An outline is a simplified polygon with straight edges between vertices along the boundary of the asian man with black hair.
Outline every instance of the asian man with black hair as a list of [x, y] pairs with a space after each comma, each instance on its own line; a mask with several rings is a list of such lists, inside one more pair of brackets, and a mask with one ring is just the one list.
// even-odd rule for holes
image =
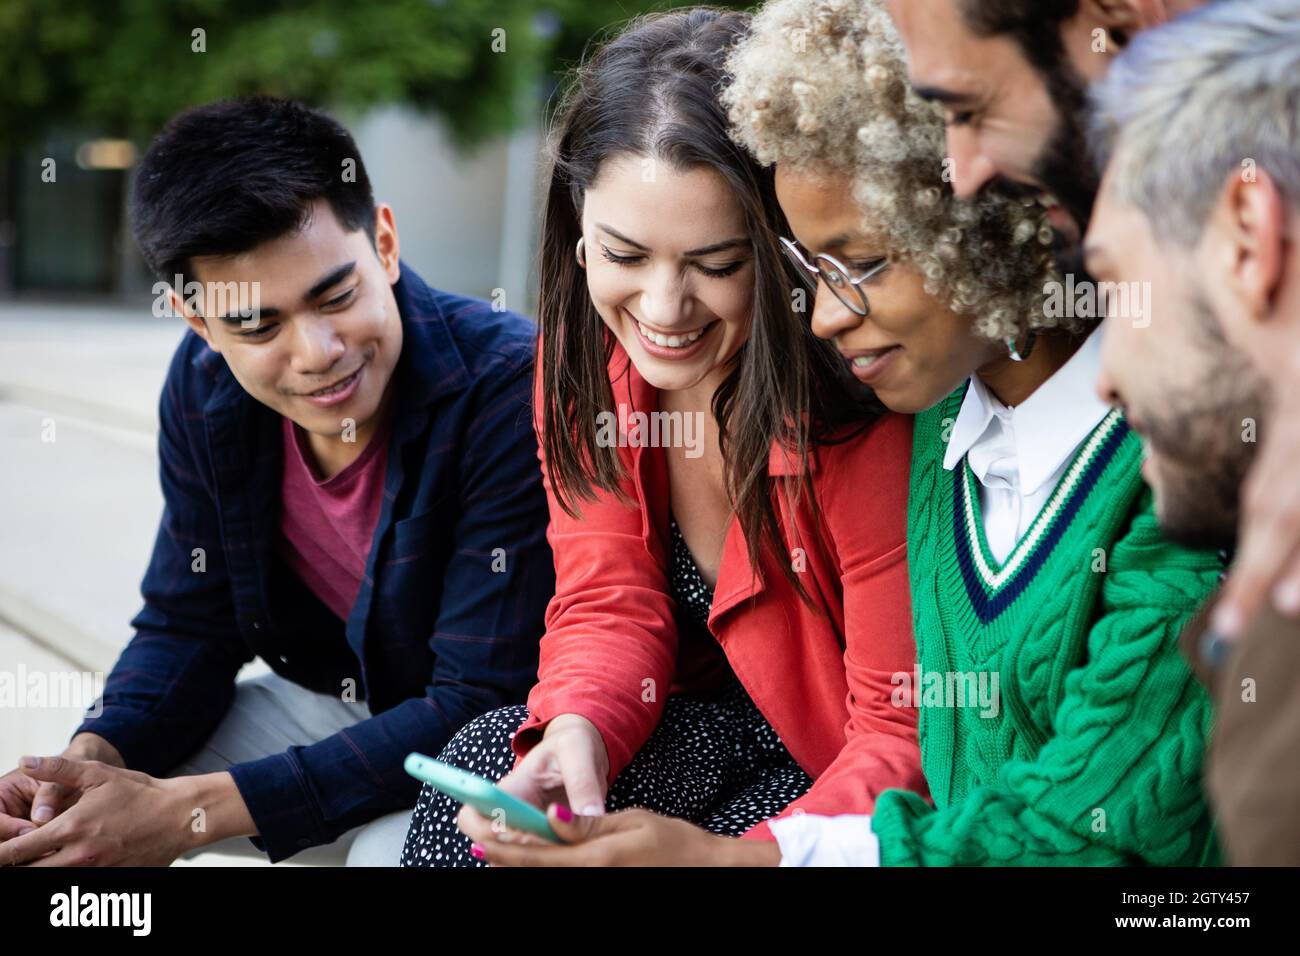
[[[436, 753], [470, 718], [523, 699], [536, 676], [538, 642], [555, 577], [546, 536], [547, 513], [530, 413], [534, 328], [517, 314], [428, 287], [401, 259], [392, 207], [375, 202], [362, 159], [348, 131], [327, 115], [291, 101], [260, 96], [194, 108], [175, 117], [156, 138], [136, 172], [131, 203], [132, 229], [170, 307], [190, 326], [170, 366], [160, 403], [159, 457], [165, 505], [131, 640], [106, 682], [99, 716], [87, 716], [61, 756], [33, 758], [0, 779], [0, 863], [53, 865], [160, 864], [226, 838], [248, 836], [274, 862], [368, 824], [353, 844], [348, 862], [396, 864], [419, 786], [401, 767], [409, 751]], [[258, 656], [274, 673], [237, 682], [239, 669]]]

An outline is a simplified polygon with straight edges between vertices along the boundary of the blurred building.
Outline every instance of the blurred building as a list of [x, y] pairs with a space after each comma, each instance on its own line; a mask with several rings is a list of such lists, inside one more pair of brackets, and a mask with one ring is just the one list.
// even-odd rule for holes
[[[339, 115], [353, 132], [370, 175], [377, 200], [389, 202], [394, 208], [404, 259], [439, 288], [487, 298], [500, 288], [508, 308], [529, 312], [540, 162], [537, 129], [526, 128], [465, 154], [454, 149], [440, 121], [401, 107], [385, 107], [352, 119]], [[127, 224], [126, 199], [137, 153], [145, 144], [106, 140], [64, 129], [0, 162], [0, 297], [114, 300], [148, 303], [153, 279], [137, 252]], [[54, 182], [42, 180], [53, 159]]]

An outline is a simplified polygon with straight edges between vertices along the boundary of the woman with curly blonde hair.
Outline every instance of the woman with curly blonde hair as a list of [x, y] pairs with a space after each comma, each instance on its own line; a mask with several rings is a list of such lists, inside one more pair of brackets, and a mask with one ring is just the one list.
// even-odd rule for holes
[[738, 140], [775, 171], [778, 199], [794, 235], [781, 241], [816, 289], [811, 329], [836, 345], [855, 374], [892, 410], [916, 412], [907, 536], [918, 665], [911, 675], [900, 675], [895, 705], [919, 707], [923, 763], [932, 801], [898, 789], [879, 795], [870, 814], [834, 817], [805, 815], [771, 823], [785, 864], [1199, 864], [1217, 855], [1198, 775], [1211, 708], [1176, 649], [1178, 631], [1216, 582], [1218, 557], [1173, 546], [1159, 536], [1136, 434], [1095, 395], [1101, 333], [1066, 306], [1042, 209], [1025, 197], [987, 192], [968, 204], [954, 198], [943, 153], [944, 117], [910, 90], [902, 46], [880, 0], [776, 0], [763, 8], [728, 63], [734, 79], [724, 96]]
[[[859, 273], [884, 268], [860, 286], [877, 298], [922, 303], [964, 341], [940, 355], [930, 354], [930, 346], [950, 342], [951, 334], [919, 336], [914, 348], [904, 350], [894, 372], [867, 376], [881, 398], [894, 409], [915, 412], [930, 406], [976, 368], [996, 393], [1007, 392], [1014, 406], [1070, 358], [1090, 329], [1087, 320], [1044, 310], [1045, 284], [1058, 281], [1052, 233], [1036, 200], [1010, 194], [1012, 187], [962, 203], [950, 191], [951, 161], [944, 158], [944, 124], [938, 108], [911, 92], [902, 47], [882, 2], [784, 0], [763, 7], [746, 42], [734, 51], [729, 64], [734, 78], [724, 95], [737, 137], [764, 165], [774, 165], [792, 207], [816, 198], [857, 240], [818, 247], [821, 252], [852, 254]], [[949, 375], [927, 392], [916, 389], [942, 366]], [[796, 246], [801, 273], [810, 277], [811, 256]], [[824, 230], [825, 237], [849, 238], [842, 230]], [[846, 284], [851, 307], [858, 297]], [[823, 306], [844, 304], [829, 298]]]

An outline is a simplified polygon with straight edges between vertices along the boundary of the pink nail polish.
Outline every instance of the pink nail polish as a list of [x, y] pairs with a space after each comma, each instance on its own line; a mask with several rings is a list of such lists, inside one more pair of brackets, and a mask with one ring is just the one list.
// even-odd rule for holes
[[573, 813], [567, 806], [558, 804], [556, 806], [556, 815], [562, 822], [567, 823], [571, 822], [573, 819]]
[[480, 861], [485, 859], [485, 852], [482, 846], [474, 842], [471, 847], [471, 855], [476, 859], [480, 860]]

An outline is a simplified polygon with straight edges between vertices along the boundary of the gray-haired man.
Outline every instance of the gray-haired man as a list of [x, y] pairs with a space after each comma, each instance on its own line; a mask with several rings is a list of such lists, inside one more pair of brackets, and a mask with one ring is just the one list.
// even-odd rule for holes
[[[1101, 392], [1128, 411], [1131, 424], [1150, 440], [1146, 473], [1156, 492], [1160, 521], [1170, 535], [1232, 541], [1244, 483], [1247, 550], [1260, 501], [1277, 510], [1295, 506], [1300, 480], [1291, 397], [1300, 381], [1300, 230], [1300, 4], [1293, 0], [1236, 0], [1217, 4], [1137, 38], [1094, 89], [1094, 150], [1109, 160], [1085, 245], [1089, 268], [1100, 279], [1147, 280], [1157, 287], [1152, 315], [1142, 324], [1111, 318], [1107, 326]], [[1207, 763], [1208, 786], [1231, 863], [1300, 865], [1300, 625], [1269, 610], [1258, 616], [1229, 656], [1206, 632], [1207, 613], [1183, 635], [1185, 646], [1207, 676], [1216, 663], [1217, 732]], [[1243, 480], [1254, 456], [1257, 427], [1264, 449], [1248, 483]]]

